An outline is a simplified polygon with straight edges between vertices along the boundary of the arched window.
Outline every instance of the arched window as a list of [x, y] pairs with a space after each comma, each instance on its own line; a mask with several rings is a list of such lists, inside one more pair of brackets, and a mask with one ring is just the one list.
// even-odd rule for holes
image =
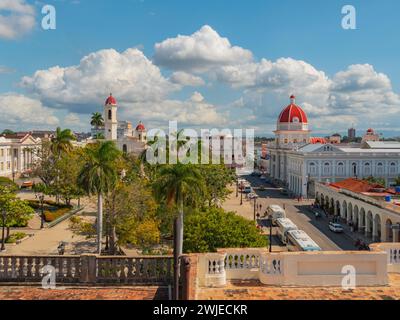
[[397, 166], [395, 162], [391, 162], [393, 163], [390, 163], [390, 174], [397, 174]]
[[368, 162], [364, 164], [364, 173], [365, 175], [369, 175], [371, 174], [371, 170], [370, 163], [368, 163]]
[[316, 166], [314, 162], [311, 162], [309, 165], [309, 174], [311, 175], [315, 175], [316, 173]]
[[288, 143], [288, 139], [285, 138], [284, 140], [284, 144], [287, 144]]
[[108, 119], [111, 120], [112, 120], [112, 111], [110, 110], [108, 110]]
[[357, 176], [357, 163], [353, 162], [352, 165], [352, 172], [354, 176]]
[[324, 162], [323, 172], [325, 176], [330, 175], [330, 163], [326, 162], [325, 164]]
[[383, 174], [384, 168], [383, 163], [379, 162], [377, 165], [377, 174]]
[[344, 175], [345, 171], [344, 173], [344, 164], [343, 162], [339, 162], [338, 165], [338, 169], [337, 171], [339, 175]]
[[127, 153], [127, 146], [125, 143], [123, 146], [123, 153]]

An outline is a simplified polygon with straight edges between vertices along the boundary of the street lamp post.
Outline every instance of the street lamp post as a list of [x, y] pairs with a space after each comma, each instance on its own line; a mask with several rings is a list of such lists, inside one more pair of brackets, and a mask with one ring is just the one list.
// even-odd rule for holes
[[44, 197], [45, 197], [43, 193], [37, 193], [36, 196], [37, 199], [39, 200], [41, 209], [41, 224], [40, 228], [43, 229], [44, 227]]
[[0, 251], [5, 251], [5, 231], [6, 215], [6, 211], [4, 208], [2, 211], [2, 242]]
[[241, 194], [240, 199], [240, 205], [243, 205], [243, 190], [241, 190], [240, 196]]

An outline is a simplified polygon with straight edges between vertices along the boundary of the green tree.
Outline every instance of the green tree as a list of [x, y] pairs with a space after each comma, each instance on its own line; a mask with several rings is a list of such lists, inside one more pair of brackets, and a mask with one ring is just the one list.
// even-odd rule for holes
[[368, 182], [372, 184], [377, 184], [384, 187], [385, 185], [386, 187], [386, 182], [384, 178], [380, 177], [376, 177], [370, 176], [363, 179], [363, 180]]
[[201, 211], [195, 210], [185, 216], [184, 252], [188, 253], [199, 252], [214, 252], [220, 248], [234, 248], [257, 247], [268, 247], [268, 242], [267, 237], [260, 234], [260, 232], [256, 227], [253, 222], [239, 216], [232, 212], [227, 212], [222, 209], [211, 207], [213, 208], [207, 208]]
[[51, 138], [51, 150], [53, 154], [57, 159], [60, 158], [63, 153], [67, 153], [71, 151], [73, 148], [72, 141], [76, 140], [76, 138], [70, 129], [66, 129], [62, 130], [59, 126], [56, 130], [55, 136]]
[[[4, 225], [7, 229], [6, 235], [2, 234], [2, 244], [9, 236], [10, 232], [10, 228], [14, 226], [25, 226], [32, 217], [35, 211], [29, 206], [27, 202], [17, 198], [13, 190], [6, 187], [0, 186], [0, 213], [2, 216], [5, 211], [6, 217], [5, 223]], [[3, 219], [0, 219], [0, 226], [3, 227]]]
[[2, 135], [14, 135], [15, 133], [15, 132], [9, 129], [5, 129], [1, 134]]
[[96, 113], [92, 113], [91, 121], [90, 124], [97, 130], [101, 127], [105, 126], [104, 125], [104, 120], [102, 114], [98, 112], [94, 112]]
[[78, 180], [78, 185], [87, 195], [97, 195], [97, 205], [98, 209], [97, 220], [97, 245], [98, 253], [101, 254], [101, 245], [103, 226], [103, 195], [114, 189], [118, 179], [118, 173], [115, 165], [116, 161], [121, 154], [112, 141], [106, 141], [90, 145], [85, 148], [85, 157], [82, 169], [80, 170]]
[[166, 204], [170, 206], [172, 205], [178, 208], [178, 235], [177, 248], [178, 254], [182, 254], [183, 246], [183, 224], [184, 206], [190, 204], [194, 206], [198, 203], [199, 199], [205, 191], [205, 187], [204, 180], [199, 170], [193, 165], [186, 165], [178, 163], [179, 164], [165, 166], [160, 169], [159, 178], [154, 182], [154, 187], [156, 198], [160, 200], [165, 200]]

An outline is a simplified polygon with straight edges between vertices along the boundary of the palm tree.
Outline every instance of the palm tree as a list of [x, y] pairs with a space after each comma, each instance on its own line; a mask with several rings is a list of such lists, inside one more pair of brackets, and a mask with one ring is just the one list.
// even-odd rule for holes
[[196, 203], [203, 192], [204, 194], [205, 186], [204, 180], [199, 170], [195, 166], [182, 164], [178, 163], [179, 164], [165, 166], [160, 169], [159, 176], [154, 185], [155, 193], [156, 197], [160, 200], [165, 200], [168, 206], [174, 205], [178, 207], [178, 244], [177, 251], [180, 256], [183, 250], [183, 210], [185, 204], [192, 203]]
[[98, 112], [94, 112], [96, 113], [92, 113], [91, 121], [90, 123], [97, 131], [99, 128], [104, 126], [104, 120], [102, 114]]
[[86, 148], [86, 159], [83, 167], [80, 172], [78, 179], [78, 184], [87, 195], [97, 195], [97, 206], [98, 210], [97, 215], [97, 250], [100, 255], [101, 253], [101, 244], [103, 224], [103, 195], [114, 188], [118, 180], [118, 173], [115, 165], [116, 161], [121, 154], [112, 141], [105, 141]]
[[70, 152], [73, 148], [72, 141], [76, 140], [76, 138], [70, 129], [66, 129], [62, 130], [59, 126], [56, 130], [55, 136], [51, 138], [51, 150], [54, 156], [58, 158], [60, 158], [62, 154], [62, 153], [66, 153]]

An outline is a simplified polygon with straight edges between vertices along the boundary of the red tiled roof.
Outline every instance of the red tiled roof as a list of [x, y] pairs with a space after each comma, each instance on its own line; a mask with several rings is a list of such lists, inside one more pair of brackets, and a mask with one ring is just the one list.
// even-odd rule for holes
[[310, 143], [313, 144], [321, 143], [322, 144], [327, 144], [327, 142], [325, 138], [321, 137], [311, 137], [310, 139]]
[[[330, 186], [340, 189], [346, 189], [353, 192], [362, 193], [373, 192], [373, 189], [377, 189], [377, 188], [381, 189], [386, 187], [379, 184], [374, 184], [364, 180], [361, 180], [353, 178], [349, 178], [338, 182], [330, 183]], [[389, 189], [385, 191], [390, 193]]]

